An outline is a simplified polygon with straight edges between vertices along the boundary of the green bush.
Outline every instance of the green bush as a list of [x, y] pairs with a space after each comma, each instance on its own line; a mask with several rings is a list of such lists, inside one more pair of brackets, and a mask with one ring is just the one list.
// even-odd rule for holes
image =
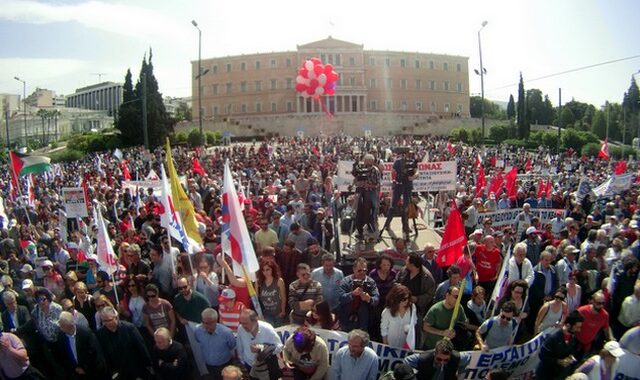
[[483, 141], [482, 130], [478, 128], [474, 128], [476, 129], [471, 129], [469, 135], [469, 143], [473, 145], [478, 145], [482, 144]]
[[106, 136], [106, 141], [105, 143], [106, 149], [111, 151], [115, 149], [123, 146], [122, 140], [121, 139], [119, 135], [108, 135], [110, 136]]
[[207, 145], [219, 145], [222, 139], [222, 133], [218, 131], [214, 132], [207, 132], [205, 133], [206, 137], [206, 141]]
[[571, 148], [577, 151], [582, 151], [583, 146], [587, 144], [592, 143], [600, 144], [600, 140], [598, 138], [594, 133], [586, 131], [578, 131], [574, 129], [566, 129], [562, 131], [562, 135], [561, 139], [563, 148]]
[[512, 138], [514, 135], [512, 126], [508, 124], [500, 124], [494, 125], [489, 129], [489, 136], [493, 141], [500, 142]]
[[85, 156], [84, 152], [74, 149], [67, 148], [67, 149], [54, 153], [51, 157], [52, 162], [69, 162], [81, 160]]
[[625, 146], [609, 146], [609, 153], [611, 157], [618, 159], [627, 159], [629, 155], [632, 155], [635, 159], [637, 156], [637, 150], [632, 147], [628, 145], [623, 145]]
[[461, 141], [465, 143], [469, 143], [469, 132], [467, 129], [461, 128], [456, 128], [451, 131], [450, 136], [454, 141]]
[[187, 142], [187, 134], [184, 132], [179, 132], [175, 134], [175, 144], [186, 144]]
[[588, 143], [583, 146], [581, 150], [581, 154], [586, 156], [587, 157], [596, 157], [598, 153], [601, 148], [601, 144], [595, 143]]
[[202, 146], [205, 142], [205, 136], [198, 131], [200, 130], [194, 129], [188, 134], [187, 141], [190, 147]]
[[529, 140], [528, 141], [516, 139], [509, 139], [499, 142], [502, 144], [510, 145], [518, 147], [522, 147], [526, 149], [533, 149], [537, 148], [538, 144], [536, 142]]

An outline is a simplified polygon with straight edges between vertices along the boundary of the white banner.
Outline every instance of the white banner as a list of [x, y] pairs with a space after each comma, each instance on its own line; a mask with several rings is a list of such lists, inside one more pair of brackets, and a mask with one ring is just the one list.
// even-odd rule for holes
[[88, 211], [87, 206], [85, 202], [84, 192], [82, 187], [76, 187], [72, 188], [62, 188], [61, 190], [66, 213], [68, 218], [88, 217]]
[[602, 196], [605, 197], [611, 197], [615, 195], [619, 194], [630, 188], [632, 184], [635, 177], [633, 173], [626, 173], [626, 174], [610, 176], [606, 181], [597, 187], [593, 189], [593, 193], [598, 197]]
[[128, 188], [130, 191], [130, 193], [133, 197], [138, 189], [143, 188], [146, 195], [148, 188], [153, 188], [154, 195], [159, 196], [162, 194], [161, 188], [161, 180], [141, 180], [139, 181], [122, 181], [122, 186], [123, 190]]
[[[517, 215], [523, 211], [520, 207], [515, 209], [505, 209], [492, 212], [478, 213], [477, 225], [482, 225], [483, 220], [488, 217], [492, 219], [492, 227], [499, 227], [516, 224]], [[543, 226], [551, 222], [556, 216], [556, 211], [563, 211], [563, 219], [566, 215], [566, 210], [562, 209], [547, 209], [545, 208], [541, 209], [535, 208], [537, 209], [531, 209], [531, 217], [538, 217]]]
[[[484, 379], [491, 368], [502, 368], [510, 372], [510, 379], [525, 379], [532, 378], [538, 361], [538, 354], [545, 336], [540, 334], [524, 345], [510, 346], [494, 349], [488, 352], [476, 351], [469, 351], [461, 352], [460, 372], [459, 379]], [[408, 356], [420, 352], [393, 347], [377, 342], [371, 342], [371, 347], [379, 357], [379, 376], [393, 369], [399, 364]], [[330, 364], [333, 355], [338, 349], [348, 344], [347, 339], [347, 333], [340, 331], [322, 330], [324, 329], [312, 329], [326, 342], [329, 353]], [[283, 343], [295, 332], [297, 325], [288, 325], [275, 329]]]
[[[457, 166], [455, 161], [445, 161], [441, 162], [418, 162], [418, 176], [413, 182], [413, 191], [416, 192], [456, 190], [456, 182]], [[353, 178], [352, 173], [353, 161], [346, 161], [340, 160], [337, 166], [337, 177], [336, 184], [340, 191], [349, 191], [349, 186], [353, 184]], [[383, 169], [382, 171], [381, 192], [391, 192], [392, 187], [391, 178], [393, 163], [387, 162], [382, 164]]]

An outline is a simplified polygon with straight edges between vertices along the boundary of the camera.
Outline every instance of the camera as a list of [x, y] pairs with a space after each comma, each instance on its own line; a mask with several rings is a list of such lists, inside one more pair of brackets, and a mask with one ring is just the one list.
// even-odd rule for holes
[[368, 178], [370, 174], [373, 169], [373, 167], [368, 167], [363, 164], [359, 162], [355, 162], [352, 169], [352, 174], [356, 181], [366, 181]]
[[362, 288], [364, 283], [363, 280], [355, 280], [354, 278], [353, 283], [353, 290], [357, 289], [358, 288]]
[[414, 176], [416, 174], [417, 170], [418, 164], [416, 160], [405, 160], [403, 171], [405, 173], [402, 173], [408, 177]]

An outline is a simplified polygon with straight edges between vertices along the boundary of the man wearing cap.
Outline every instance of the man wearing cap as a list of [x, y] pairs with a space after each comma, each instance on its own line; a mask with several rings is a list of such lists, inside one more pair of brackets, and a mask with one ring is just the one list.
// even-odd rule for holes
[[526, 229], [525, 234], [525, 240], [522, 242], [526, 244], [527, 250], [527, 258], [533, 263], [537, 263], [540, 258], [540, 239], [538, 235], [538, 231], [535, 226], [531, 226]]
[[620, 362], [620, 358], [627, 354], [620, 346], [618, 342], [614, 341], [610, 341], [605, 344], [603, 349], [598, 354], [591, 357], [584, 362], [580, 367], [576, 369], [575, 373], [582, 373], [587, 375], [589, 379], [599, 380], [604, 379], [613, 379], [626, 378], [625, 376], [616, 376], [616, 370]]
[[569, 245], [565, 247], [563, 253], [564, 253], [563, 257], [559, 260], [556, 265], [556, 275], [557, 275], [559, 284], [563, 285], [568, 283], [569, 276], [573, 271], [577, 269], [578, 265], [576, 260], [577, 256], [580, 251], [575, 246]]
[[234, 290], [230, 288], [227, 288], [222, 291], [218, 299], [219, 303], [219, 323], [225, 326], [235, 333], [239, 326], [239, 319], [242, 312], [246, 307], [244, 303], [236, 301], [236, 295]]

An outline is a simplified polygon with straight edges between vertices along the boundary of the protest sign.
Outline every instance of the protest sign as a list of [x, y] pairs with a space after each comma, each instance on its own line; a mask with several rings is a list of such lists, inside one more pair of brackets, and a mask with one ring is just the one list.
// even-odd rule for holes
[[140, 180], [138, 181], [122, 181], [122, 188], [125, 189], [129, 188], [130, 194], [135, 195], [138, 190], [142, 188], [146, 194], [148, 188], [153, 188], [154, 195], [159, 196], [161, 195], [161, 180]]
[[[422, 162], [418, 163], [418, 176], [413, 182], [413, 192], [419, 192], [450, 190], [456, 190], [456, 181], [457, 167], [455, 161], [442, 161], [440, 162]], [[349, 191], [349, 186], [353, 184], [353, 177], [351, 172], [353, 165], [353, 161], [342, 161], [338, 161], [336, 185], [340, 191]], [[393, 163], [389, 162], [381, 164], [382, 169], [381, 192], [391, 192], [392, 188], [391, 176]]]
[[85, 203], [85, 199], [84, 192], [82, 187], [76, 187], [72, 188], [61, 188], [62, 196], [66, 214], [68, 218], [88, 217], [88, 213], [87, 204]]
[[[522, 209], [503, 209], [492, 212], [478, 213], [477, 222], [478, 225], [482, 225], [483, 220], [486, 218], [491, 218], [492, 222], [492, 227], [501, 227], [516, 224], [516, 218], [522, 211]], [[531, 217], [538, 217], [543, 226], [551, 222], [552, 219], [556, 217], [556, 211], [562, 211], [563, 213], [562, 217], [564, 218], [566, 214], [566, 210], [562, 209], [537, 209], [531, 209]]]
[[[470, 351], [460, 352], [461, 357], [459, 375], [459, 379], [484, 379], [489, 371], [494, 368], [502, 368], [510, 372], [510, 379], [525, 379], [532, 378], [538, 361], [538, 356], [545, 334], [539, 334], [527, 343], [521, 345], [500, 347], [487, 352], [481, 351]], [[371, 347], [376, 353], [379, 359], [379, 376], [391, 370], [404, 361], [407, 356], [420, 352], [390, 346], [376, 342], [371, 342]], [[348, 344], [347, 333], [340, 331], [323, 330], [314, 328], [315, 333], [324, 340], [329, 352], [329, 360], [331, 364], [332, 357], [338, 349]], [[293, 325], [278, 327], [276, 331], [283, 343], [295, 332], [297, 326]]]

